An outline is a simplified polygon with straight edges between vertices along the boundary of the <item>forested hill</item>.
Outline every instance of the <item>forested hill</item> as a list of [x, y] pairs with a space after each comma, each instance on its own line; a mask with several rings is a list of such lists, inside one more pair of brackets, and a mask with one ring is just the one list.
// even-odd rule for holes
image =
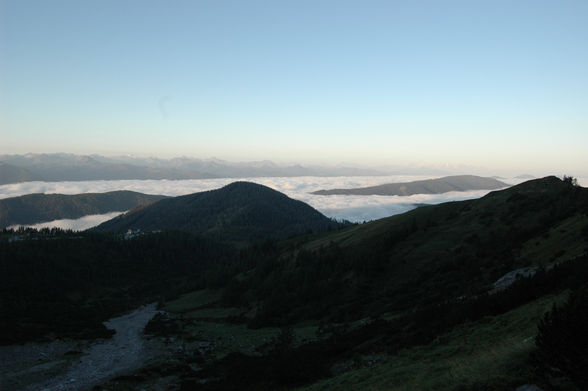
[[90, 193], [73, 195], [53, 194], [32, 194], [0, 200], [0, 228], [20, 224], [24, 225], [61, 219], [74, 219], [93, 214], [102, 214], [117, 211], [125, 211], [141, 205], [146, 205], [164, 198], [166, 196], [145, 194], [129, 191], [114, 191], [105, 193]]
[[132, 211], [99, 225], [95, 230], [109, 232], [125, 232], [129, 229], [147, 231], [175, 229], [206, 235], [217, 239], [239, 242], [248, 242], [266, 239], [267, 237], [280, 238], [312, 231], [325, 231], [340, 225], [303, 202], [291, 199], [284, 194], [262, 185], [248, 182], [235, 182], [220, 189], [166, 199], [147, 207]]
[[311, 194], [320, 195], [393, 195], [406, 196], [416, 194], [439, 194], [454, 191], [483, 190], [493, 190], [508, 187], [509, 185], [494, 178], [469, 175], [460, 175], [458, 176], [449, 176], [441, 178], [399, 183], [393, 183], [361, 188], [323, 190], [316, 191]]
[[182, 232], [166, 232], [141, 236], [123, 241], [119, 236], [89, 232], [66, 232], [55, 229], [37, 231], [30, 229], [20, 233], [0, 231], [0, 329], [0, 345], [33, 340], [53, 331], [59, 336], [85, 338], [109, 335], [102, 322], [120, 312], [129, 310], [135, 306], [174, 295], [195, 286], [202, 275], [211, 264], [230, 264], [235, 258], [235, 251], [231, 247]]

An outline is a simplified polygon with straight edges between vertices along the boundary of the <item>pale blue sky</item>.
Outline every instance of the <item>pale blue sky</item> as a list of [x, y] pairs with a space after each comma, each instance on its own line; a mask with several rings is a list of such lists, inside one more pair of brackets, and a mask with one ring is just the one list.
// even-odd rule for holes
[[228, 159], [373, 164], [458, 164], [519, 171], [587, 173], [588, 157], [588, 1], [317, 1], [108, 1], [102, 0], [0, 1], [0, 153], [55, 152], [211, 157]]

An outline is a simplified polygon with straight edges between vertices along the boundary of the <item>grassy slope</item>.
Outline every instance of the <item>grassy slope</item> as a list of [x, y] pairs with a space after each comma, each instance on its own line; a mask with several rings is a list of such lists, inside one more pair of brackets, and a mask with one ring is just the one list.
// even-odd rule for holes
[[[313, 289], [328, 306], [320, 310], [320, 315], [332, 314], [331, 321], [339, 319], [346, 314], [355, 320], [375, 314], [381, 316], [390, 311], [403, 311], [402, 303], [413, 305], [477, 294], [491, 289], [492, 283], [508, 272], [526, 266], [547, 264], [572, 258], [586, 251], [588, 247], [588, 219], [585, 214], [588, 203], [588, 189], [572, 188], [553, 176], [492, 193], [480, 199], [425, 206], [403, 214], [334, 232], [299, 243], [281, 254], [283, 266], [274, 266], [277, 271], [264, 275], [256, 272], [244, 274], [243, 286], [251, 286], [235, 293], [235, 297], [256, 297], [258, 307], [281, 292], [276, 289], [263, 291], [256, 288], [275, 278], [280, 278], [280, 285], [290, 284], [282, 296], [296, 303], [289, 310], [290, 320], [301, 321], [305, 313], [316, 318], [316, 304], [297, 298]], [[322, 282], [332, 280], [343, 282], [333, 289], [317, 286]], [[296, 258], [302, 250], [309, 252], [304, 263]], [[297, 289], [308, 284], [309, 290]]]
[[[520, 385], [537, 381], [529, 361], [529, 354], [535, 349], [534, 340], [538, 320], [556, 303], [561, 304], [567, 297], [567, 293], [546, 296], [501, 315], [490, 317], [460, 325], [451, 331], [440, 336], [430, 344], [402, 350], [396, 354], [391, 355], [383, 353], [363, 355], [356, 354], [353, 359], [335, 364], [331, 369], [338, 374], [299, 389], [300, 391], [392, 390], [404, 391], [425, 390], [453, 391], [514, 389]], [[226, 322], [222, 315], [230, 316], [235, 308], [216, 307], [217, 319], [197, 318], [197, 314], [206, 315], [206, 307], [213, 305], [218, 298], [218, 292], [203, 290], [188, 294], [168, 303], [163, 309], [171, 312], [173, 317], [184, 325], [180, 335], [185, 340], [209, 341], [213, 343], [213, 358], [220, 359], [233, 351], [256, 356], [278, 336], [279, 328], [248, 329], [245, 325]], [[305, 341], [317, 339], [317, 324], [307, 323], [293, 326], [297, 346]]]
[[[256, 329], [249, 329], [245, 323], [228, 322], [227, 318], [246, 314], [245, 308], [225, 307], [220, 307], [216, 305], [220, 297], [220, 291], [200, 290], [183, 295], [177, 299], [166, 303], [162, 310], [169, 312], [171, 316], [181, 327], [181, 334], [184, 339], [215, 342], [215, 357], [220, 358], [232, 352], [240, 352], [255, 355], [278, 336], [280, 328], [268, 327]], [[318, 325], [313, 323], [296, 325], [293, 329], [297, 343], [315, 339]]]
[[[304, 244], [303, 248], [314, 251], [333, 243], [344, 248], [367, 248], [376, 243], [390, 241], [391, 234], [408, 230], [412, 232], [401, 239], [394, 247], [394, 258], [403, 258], [414, 267], [426, 260], [452, 252], [471, 251], [468, 247], [474, 248], [491, 242], [493, 238], [508, 236], [511, 231], [530, 232], [522, 243], [516, 243], [509, 256], [516, 259], [517, 265], [544, 265], [576, 256], [584, 252], [588, 245], [588, 218], [585, 210], [563, 213], [552, 221], [545, 223], [539, 219], [547, 220], [550, 216], [544, 209], [551, 207], [558, 208], [554, 195], [551, 191], [543, 190], [544, 186], [562, 187], [561, 180], [545, 178], [532, 185], [519, 186], [503, 191], [494, 192], [481, 199], [446, 203], [439, 205], [421, 207], [403, 214], [348, 228], [319, 238]], [[586, 189], [577, 189], [583, 194], [584, 200], [588, 199]], [[542, 200], [542, 189], [546, 196]], [[538, 195], [531, 195], [534, 190]]]
[[[404, 350], [394, 355], [384, 356], [382, 362], [370, 367], [355, 369], [300, 389], [307, 391], [327, 390], [331, 391], [364, 390], [393, 390], [398, 391], [431, 390], [447, 391], [512, 389], [534, 380], [533, 372], [528, 362], [529, 353], [533, 350], [537, 323], [544, 313], [550, 309], [553, 303], [562, 303], [567, 294], [556, 296], [548, 296], [496, 317], [488, 317], [476, 322], [459, 326], [449, 333], [439, 336], [436, 341], [428, 345]], [[374, 357], [367, 356], [354, 360], [356, 366], [362, 366]]]
[[588, 215], [577, 214], [566, 219], [539, 237], [528, 240], [522, 247], [520, 256], [524, 263], [543, 265], [544, 266], [576, 256], [585, 252], [588, 244], [588, 236], [586, 233], [588, 225]]

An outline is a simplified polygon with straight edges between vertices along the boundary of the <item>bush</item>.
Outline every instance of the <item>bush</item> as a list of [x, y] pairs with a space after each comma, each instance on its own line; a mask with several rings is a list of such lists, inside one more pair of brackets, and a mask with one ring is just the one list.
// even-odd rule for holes
[[573, 186], [578, 186], [578, 183], [577, 178], [570, 176], [564, 175], [563, 178], [563, 182], [565, 182]]

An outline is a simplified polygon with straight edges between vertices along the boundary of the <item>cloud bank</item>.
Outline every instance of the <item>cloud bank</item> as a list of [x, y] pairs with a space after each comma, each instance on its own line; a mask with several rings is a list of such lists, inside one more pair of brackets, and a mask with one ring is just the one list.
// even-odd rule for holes
[[[227, 178], [192, 180], [120, 180], [65, 182], [28, 182], [0, 186], [0, 199], [33, 193], [47, 193], [74, 194], [120, 190], [128, 190], [151, 194], [175, 196], [216, 189], [238, 180], [249, 181], [265, 185], [286, 194], [290, 197], [307, 203], [329, 217], [357, 222], [373, 220], [405, 212], [421, 204], [433, 204], [481, 197], [489, 192], [485, 190], [454, 192], [432, 195], [423, 194], [408, 196], [357, 196], [339, 195], [323, 196], [310, 194], [311, 192], [322, 189], [364, 187], [396, 182], [404, 182], [435, 178], [435, 176], [397, 176], [333, 177], [278, 177], [235, 179]], [[70, 229], [87, 229], [117, 215], [110, 214], [89, 216], [75, 220], [61, 220], [43, 223]], [[523, 181], [509, 178], [502, 181], [513, 184]]]
[[[25, 225], [22, 227], [29, 227], [37, 229], [48, 228], [60, 228], [66, 230], [70, 229], [74, 231], [82, 231], [98, 225], [119, 215], [125, 212], [110, 212], [110, 213], [98, 215], [90, 215], [82, 217], [78, 219], [68, 219], [56, 220], [30, 225]], [[9, 226], [8, 229], [18, 229], [20, 225]]]

